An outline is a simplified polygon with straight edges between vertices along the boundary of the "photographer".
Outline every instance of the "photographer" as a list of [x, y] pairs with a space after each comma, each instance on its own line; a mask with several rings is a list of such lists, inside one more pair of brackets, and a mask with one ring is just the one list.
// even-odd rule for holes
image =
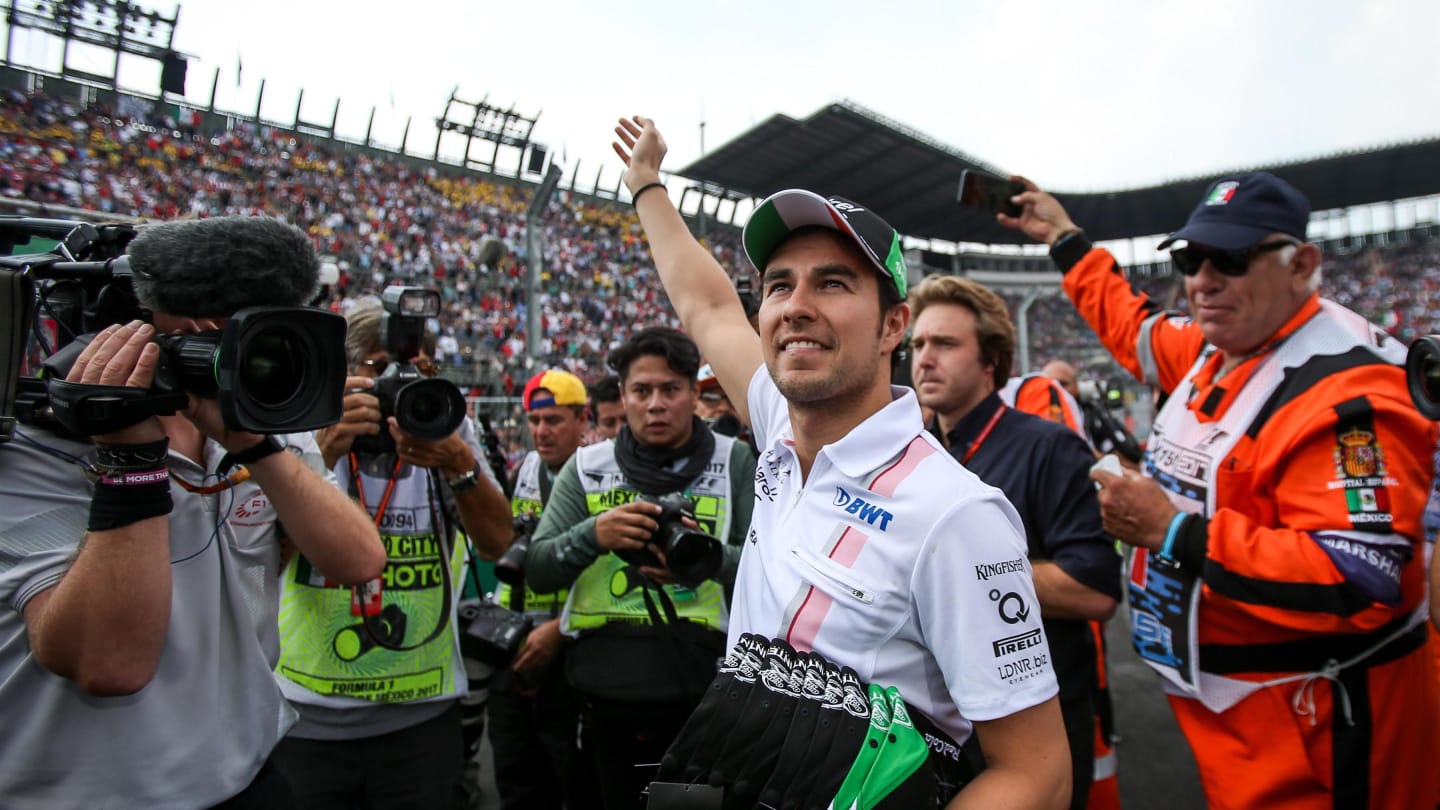
[[[712, 433], [695, 415], [699, 353], [693, 341], [675, 329], [655, 327], [638, 331], [607, 360], [620, 377], [627, 422], [615, 439], [579, 449], [559, 474], [526, 559], [527, 585], [541, 592], [571, 589], [562, 619], [562, 631], [575, 638], [565, 654], [567, 678], [582, 700], [580, 756], [591, 758], [605, 808], [635, 808], [652, 771], [637, 765], [658, 763], [711, 678], [723, 649], [729, 613], [726, 592], [732, 585], [753, 503], [754, 456], [743, 443]], [[704, 546], [692, 530], [720, 539], [709, 575], [695, 582], [700, 573], [681, 566], [679, 558], [690, 559], [690, 543]], [[647, 499], [681, 493], [695, 517], [685, 519]]]
[[[460, 796], [464, 754], [458, 698], [467, 692], [455, 617], [466, 552], [459, 530], [472, 537], [479, 555], [493, 559], [510, 542], [510, 520], [501, 489], [483, 459], [472, 423], [463, 418], [463, 400], [448, 382], [425, 375], [434, 369], [422, 351], [425, 315], [404, 313], [396, 300], [426, 300], [426, 290], [390, 288], [385, 305], [372, 301], [355, 306], [347, 316], [346, 350], [351, 367], [342, 421], [315, 434], [327, 464], [380, 530], [388, 558], [382, 575], [354, 592], [329, 580], [304, 552], [292, 559], [283, 574], [281, 661], [276, 670], [285, 695], [300, 711], [300, 720], [276, 751], [276, 762], [305, 808], [450, 807]], [[442, 428], [429, 424], [413, 425], [406, 398], [415, 385], [430, 404], [412, 410], [428, 413], [454, 409]], [[401, 427], [447, 429], [443, 438], [424, 439]], [[387, 394], [385, 381], [398, 377], [404, 385]]]
[[594, 427], [588, 432], [584, 444], [595, 444], [607, 439], [613, 439], [625, 422], [625, 408], [621, 396], [619, 378], [609, 374], [590, 387], [591, 411]]
[[563, 370], [548, 370], [535, 375], [527, 382], [521, 399], [534, 449], [525, 454], [515, 474], [511, 506], [517, 525], [516, 539], [497, 564], [497, 574], [516, 583], [501, 582], [496, 599], [504, 607], [523, 612], [533, 624], [509, 669], [497, 672], [492, 682], [488, 711], [496, 781], [502, 808], [560, 808], [563, 802], [574, 807], [572, 769], [577, 710], [561, 666], [562, 637], [559, 619], [568, 591], [540, 592], [524, 586], [523, 573], [529, 537], [550, 496], [555, 479], [578, 448], [589, 419], [586, 388], [579, 378]]
[[[5, 734], [0, 735], [0, 795], [7, 806], [196, 808], [292, 806], [288, 788], [267, 762], [270, 751], [295, 718], [270, 673], [278, 654], [276, 611], [282, 536], [338, 582], [362, 582], [378, 574], [385, 555], [373, 525], [324, 475], [315, 443], [302, 433], [285, 440], [226, 428], [219, 401], [190, 395], [182, 413], [150, 418], [84, 439], [25, 424], [0, 449], [0, 590], [8, 609], [0, 612], [0, 699], [6, 710]], [[318, 266], [309, 238], [296, 228], [268, 219], [232, 217], [144, 226], [128, 247], [136, 295], [153, 319], [109, 326], [85, 347], [65, 378], [72, 383], [150, 389], [162, 356], [155, 333], [190, 334], [217, 327], [246, 306], [300, 306], [316, 291]]]

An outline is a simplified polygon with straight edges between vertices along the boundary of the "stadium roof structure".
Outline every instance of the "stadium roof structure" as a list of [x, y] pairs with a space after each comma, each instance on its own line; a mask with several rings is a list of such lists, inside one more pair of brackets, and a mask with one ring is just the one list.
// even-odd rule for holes
[[[1027, 237], [997, 225], [990, 213], [956, 204], [960, 173], [968, 167], [1006, 176], [1002, 170], [849, 101], [830, 104], [801, 121], [778, 113], [681, 170], [679, 174], [760, 198], [782, 189], [798, 187], [847, 198], [881, 213], [897, 230], [908, 237], [986, 244], [1027, 244]], [[1074, 219], [1097, 241], [1131, 238], [1171, 232], [1181, 226], [1213, 178], [1240, 171], [1271, 170], [1307, 194], [1316, 212], [1440, 193], [1440, 142], [1440, 138], [1289, 163], [1214, 172], [1202, 178], [1179, 180], [1144, 188], [1092, 193], [1056, 193]]]

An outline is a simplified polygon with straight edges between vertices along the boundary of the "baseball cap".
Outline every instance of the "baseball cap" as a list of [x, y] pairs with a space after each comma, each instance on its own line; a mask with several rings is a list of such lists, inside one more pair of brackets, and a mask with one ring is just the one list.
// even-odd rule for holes
[[577, 377], [569, 372], [557, 370], [547, 370], [534, 375], [525, 385], [522, 397], [523, 407], [527, 412], [539, 408], [555, 406], [583, 406], [587, 404], [587, 391], [582, 381]]
[[751, 215], [744, 228], [742, 238], [746, 253], [752, 264], [763, 272], [773, 252], [790, 233], [803, 227], [818, 226], [836, 230], [851, 239], [872, 262], [882, 277], [892, 284], [902, 300], [908, 292], [908, 276], [898, 232], [874, 212], [840, 197], [825, 198], [813, 192], [799, 189], [790, 189], [775, 193], [762, 202]]
[[1251, 247], [1271, 233], [1286, 233], [1304, 242], [1311, 209], [1308, 199], [1289, 183], [1267, 172], [1257, 172], [1219, 179], [1211, 185], [1202, 201], [1193, 211], [1184, 227], [1172, 234], [1158, 246], [1161, 250], [1180, 239], [1224, 250], [1238, 251]]
[[713, 388], [719, 388], [719, 383], [710, 364], [706, 363], [700, 367], [697, 376], [697, 382], [699, 387], [702, 391]]

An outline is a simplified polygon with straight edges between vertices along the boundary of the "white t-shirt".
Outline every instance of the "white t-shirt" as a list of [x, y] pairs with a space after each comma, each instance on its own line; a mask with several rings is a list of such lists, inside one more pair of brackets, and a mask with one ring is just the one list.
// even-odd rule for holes
[[856, 670], [862, 680], [898, 687], [904, 697], [960, 743], [969, 737], [972, 721], [1004, 717], [1056, 696], [1057, 688], [1041, 623], [1021, 521], [1002, 493], [961, 467], [923, 427], [917, 400], [909, 388], [892, 388], [893, 402], [817, 454], [807, 481], [801, 482], [787, 404], [763, 366], [748, 386], [749, 411], [761, 453], [756, 474], [756, 504], [737, 579], [729, 640], [732, 647], [743, 632], [784, 639], [798, 650], [813, 650]]

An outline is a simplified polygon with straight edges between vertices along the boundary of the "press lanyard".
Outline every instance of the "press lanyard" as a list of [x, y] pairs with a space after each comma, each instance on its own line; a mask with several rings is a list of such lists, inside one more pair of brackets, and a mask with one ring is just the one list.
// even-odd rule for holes
[[[403, 462], [397, 455], [395, 463], [374, 517], [375, 524], [378, 529], [381, 525], [383, 517], [395, 488], [399, 472]], [[368, 511], [366, 503], [364, 486], [359, 473], [358, 460], [355, 453], [351, 452], [349, 456], [349, 462], [360, 506]]]
[[968, 463], [988, 437], [1002, 415], [1007, 409], [1007, 405], [1001, 404], [976, 438], [969, 446], [961, 461], [962, 465]]
[[[367, 582], [352, 588], [352, 598], [351, 613], [357, 616], [373, 616], [381, 613], [382, 603], [382, 579], [378, 577]], [[374, 517], [375, 526], [379, 529], [395, 488], [402, 462], [398, 455]], [[351, 452], [348, 457], [360, 507], [367, 511], [364, 485], [360, 475], [358, 459], [355, 453]]]

